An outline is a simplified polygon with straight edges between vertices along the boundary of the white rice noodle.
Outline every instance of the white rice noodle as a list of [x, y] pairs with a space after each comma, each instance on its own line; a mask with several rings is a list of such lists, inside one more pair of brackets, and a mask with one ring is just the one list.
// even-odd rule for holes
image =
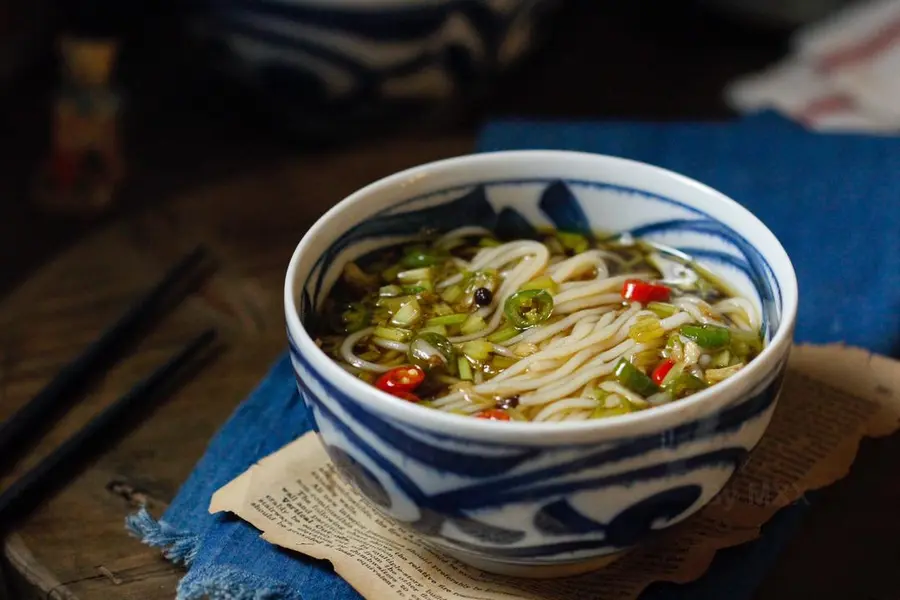
[[488, 236], [492, 235], [491, 231], [486, 228], [478, 226], [464, 226], [447, 232], [435, 241], [435, 246], [442, 247], [448, 242], [463, 237], [467, 237], [479, 235], [482, 236]]
[[533, 343], [537, 343], [549, 338], [567, 329], [580, 322], [582, 319], [608, 312], [612, 312], [607, 308], [598, 308], [581, 311], [570, 315], [554, 324], [532, 329], [518, 335], [502, 343], [507, 346], [513, 346], [522, 341], [528, 341]]
[[519, 357], [513, 352], [509, 349], [499, 344], [494, 344], [492, 350], [495, 354], [506, 357], [519, 359]]
[[600, 306], [606, 306], [608, 311], [610, 307], [621, 304], [623, 298], [618, 294], [600, 294], [589, 296], [554, 305], [554, 313], [559, 315], [568, 314], [588, 308]]
[[553, 266], [549, 271], [549, 275], [557, 282], [563, 282], [592, 268], [596, 269], [597, 273], [596, 279], [606, 278], [609, 272], [603, 257], [599, 251], [595, 250], [588, 250], [565, 260]]
[[537, 413], [532, 420], [537, 421], [545, 421], [551, 416], [558, 413], [575, 409], [594, 409], [599, 405], [595, 399], [581, 398], [576, 398], [563, 399], [546, 406]]
[[696, 321], [705, 324], [715, 323], [716, 321], [705, 314], [699, 307], [696, 299], [688, 297], [679, 297], [672, 300], [671, 303], [686, 312]]
[[670, 331], [693, 321], [695, 319], [687, 312], [681, 311], [660, 321], [662, 328], [667, 331]]
[[405, 353], [409, 350], [409, 345], [405, 343], [392, 340], [389, 340], [377, 337], [373, 337], [371, 341], [374, 345], [387, 349], [399, 351]]
[[537, 391], [520, 396], [520, 405], [526, 406], [543, 404], [561, 398], [574, 392], [595, 379], [607, 375], [612, 372], [619, 358], [634, 346], [635, 341], [628, 339], [612, 349], [597, 356], [570, 376], [556, 376], [547, 383], [541, 386]]
[[387, 372], [391, 367], [381, 365], [367, 361], [357, 356], [353, 352], [354, 346], [362, 339], [372, 334], [374, 327], [370, 327], [361, 330], [348, 336], [341, 345], [340, 350], [341, 357], [349, 364], [356, 368], [368, 371], [380, 373]]
[[[619, 289], [627, 279], [634, 277], [634, 275], [624, 275], [609, 278], [592, 280], [583, 285], [562, 290], [554, 299], [556, 304], [562, 304], [569, 301], [586, 296], [591, 296]], [[622, 300], [621, 296], [617, 293], [618, 301]]]
[[619, 395], [625, 398], [629, 401], [639, 406], [645, 406], [647, 403], [645, 399], [640, 395], [626, 388], [617, 382], [608, 381], [600, 384], [600, 389], [610, 393]]
[[561, 420], [566, 422], [579, 421], [584, 421], [591, 417], [592, 411], [586, 410], [574, 410], [567, 413], [565, 417]]
[[726, 299], [719, 302], [712, 306], [712, 309], [719, 314], [731, 314], [736, 313], [744, 315], [749, 321], [749, 327], [741, 327], [753, 331], [758, 331], [761, 325], [760, 318], [752, 303], [748, 299], [735, 297]]

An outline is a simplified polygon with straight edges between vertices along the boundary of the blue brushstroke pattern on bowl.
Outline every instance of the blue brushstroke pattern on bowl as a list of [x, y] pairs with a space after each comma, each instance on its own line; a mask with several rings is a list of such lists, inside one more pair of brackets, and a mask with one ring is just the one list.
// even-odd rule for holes
[[547, 16], [560, 0], [429, 0], [415, 3], [397, 0], [194, 0], [187, 15], [192, 35], [209, 51], [211, 66], [239, 83], [284, 115], [287, 124], [306, 132], [346, 132], [424, 119], [449, 111], [489, 90], [497, 76], [519, 62], [541, 43]]
[[445, 231], [464, 225], [483, 225], [510, 237], [528, 236], [545, 225], [589, 233], [620, 223], [614, 234], [625, 233], [687, 252], [744, 292], [759, 308], [769, 346], [753, 372], [713, 393], [715, 410], [696, 404], [659, 416], [641, 427], [616, 433], [617, 424], [596, 438], [587, 430], [549, 442], [524, 430], [521, 437], [493, 435], [429, 423], [427, 416], [409, 419], [384, 411], [381, 397], [369, 402], [362, 390], [324, 371], [320, 355], [311, 353], [291, 317], [292, 306], [286, 304], [289, 340], [298, 386], [313, 415], [321, 439], [337, 468], [374, 506], [439, 549], [487, 571], [517, 575], [568, 574], [640, 544], [651, 534], [684, 520], [708, 503], [721, 489], [763, 435], [775, 408], [786, 366], [796, 307], [796, 283], [790, 263], [779, 244], [761, 250], [759, 233], [747, 226], [756, 242], [677, 194], [715, 194], [678, 181], [672, 196], [602, 178], [602, 168], [595, 177], [525, 177], [476, 180], [380, 202], [387, 205], [357, 216], [308, 260], [304, 268], [289, 271], [286, 294], [300, 320], [312, 318], [343, 264], [380, 247], [413, 237], [425, 226]]

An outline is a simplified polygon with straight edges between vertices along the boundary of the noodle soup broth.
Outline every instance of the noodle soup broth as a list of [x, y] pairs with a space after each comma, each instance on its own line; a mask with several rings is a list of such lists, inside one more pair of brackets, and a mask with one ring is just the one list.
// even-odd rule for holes
[[756, 307], [690, 257], [638, 239], [544, 230], [534, 239], [499, 240], [489, 229], [465, 227], [441, 234], [424, 231], [417, 242], [381, 249], [347, 265], [324, 303], [322, 313], [307, 325], [321, 348], [351, 374], [381, 390], [418, 405], [465, 416], [500, 421], [553, 422], [605, 419], [677, 402], [739, 373], [764, 349], [764, 339]]

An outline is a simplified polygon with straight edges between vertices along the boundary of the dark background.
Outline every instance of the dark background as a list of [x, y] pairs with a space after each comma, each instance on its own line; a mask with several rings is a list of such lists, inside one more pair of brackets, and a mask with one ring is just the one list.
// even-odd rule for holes
[[[4, 294], [37, 266], [97, 225], [96, 221], [48, 216], [32, 205], [29, 193], [36, 166], [48, 148], [50, 104], [56, 83], [57, 69], [51, 34], [58, 29], [120, 33], [124, 44], [114, 77], [127, 102], [122, 134], [130, 175], [112, 211], [100, 218], [105, 221], [223, 174], [250, 168], [290, 153], [341, 151], [283, 136], [276, 122], [252, 100], [223, 82], [207, 79], [190, 67], [191, 50], [173, 23], [173, 0], [153, 3], [93, 1], [93, 5], [68, 1], [49, 13], [45, 51], [0, 90], [0, 257], [0, 294]], [[420, 128], [395, 135], [437, 135], [443, 131], [475, 133], [484, 120], [498, 115], [543, 118], [718, 119], [731, 116], [721, 97], [722, 86], [735, 76], [764, 67], [785, 53], [790, 25], [747, 19], [713, 10], [691, 1], [568, 0], [556, 15], [543, 50], [499, 79], [489, 95], [440, 128]]]

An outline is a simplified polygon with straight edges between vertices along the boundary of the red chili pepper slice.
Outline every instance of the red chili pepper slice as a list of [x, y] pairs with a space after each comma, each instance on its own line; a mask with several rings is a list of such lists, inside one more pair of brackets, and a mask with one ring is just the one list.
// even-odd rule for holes
[[643, 280], [629, 279], [624, 282], [621, 294], [624, 299], [642, 303], [657, 302], [664, 302], [669, 300], [671, 293], [671, 289], [664, 285], [642, 281]]
[[421, 398], [414, 393], [394, 390], [388, 392], [397, 397], [408, 401], [413, 403], [417, 403], [421, 402]]
[[489, 409], [480, 412], [475, 415], [477, 419], [478, 418], [491, 420], [506, 421], [510, 421], [511, 417], [504, 411], [500, 409]]
[[666, 376], [676, 363], [672, 359], [667, 359], [659, 364], [652, 373], [651, 378], [658, 385], [660, 385]]
[[424, 381], [425, 375], [424, 371], [420, 367], [413, 365], [411, 366], [407, 365], [392, 369], [383, 374], [377, 379], [375, 384], [377, 388], [388, 393], [401, 392], [410, 392], [417, 388]]

